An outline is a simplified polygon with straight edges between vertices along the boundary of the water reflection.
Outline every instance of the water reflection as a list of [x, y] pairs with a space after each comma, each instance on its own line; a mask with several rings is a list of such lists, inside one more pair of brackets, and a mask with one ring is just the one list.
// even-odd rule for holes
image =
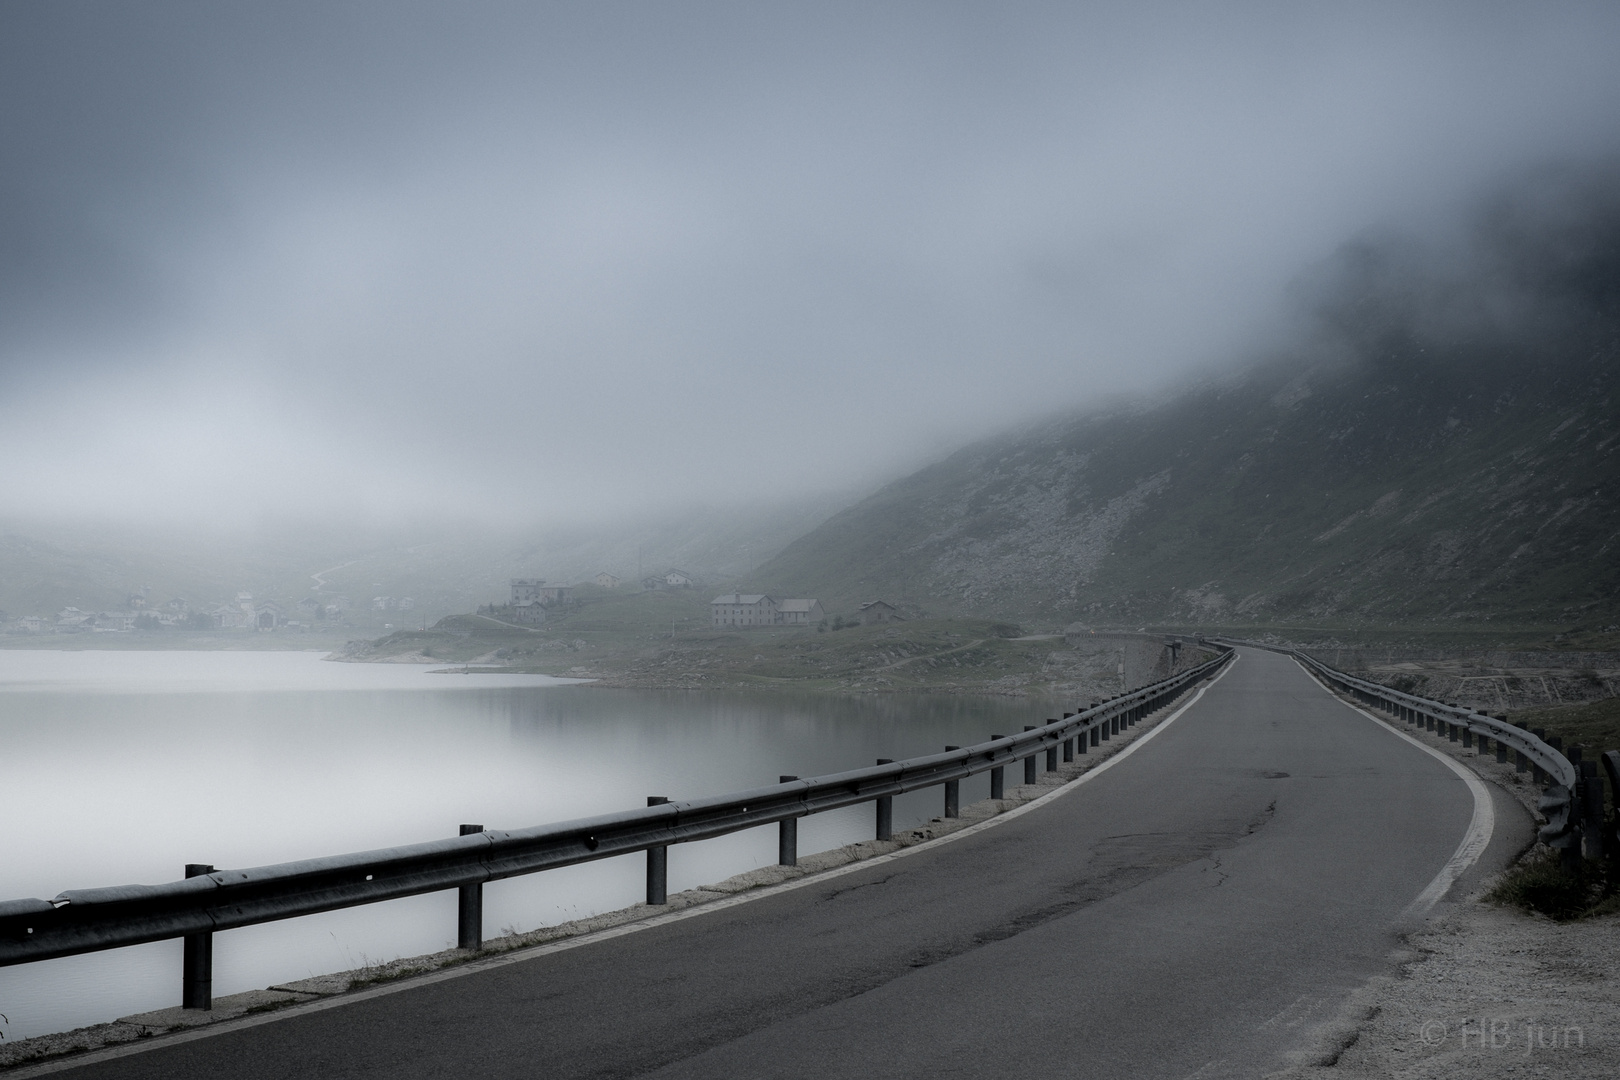
[[[810, 776], [967, 744], [1042, 718], [1039, 706], [1013, 699], [609, 690], [534, 677], [494, 679], [322, 662], [309, 654], [58, 653], [0, 654], [0, 898], [54, 895], [63, 889], [176, 879], [186, 861], [241, 867], [452, 836], [460, 822], [518, 828], [644, 805], [647, 794], [694, 797], [774, 783], [781, 774]], [[445, 893], [222, 933], [215, 938], [215, 994], [222, 995], [450, 946], [454, 937], [454, 894]], [[0, 1012], [10, 1016], [9, 1039], [178, 1003], [178, 941], [0, 970]], [[641, 896], [644, 869], [639, 854], [487, 885], [485, 932], [534, 928], [629, 904]], [[670, 889], [693, 888], [775, 860], [773, 826], [671, 849]], [[814, 816], [799, 824], [803, 854], [872, 836], [871, 805]], [[900, 829], [939, 814], [938, 789], [897, 798], [894, 824]], [[984, 776], [963, 783], [963, 802], [988, 796]]]

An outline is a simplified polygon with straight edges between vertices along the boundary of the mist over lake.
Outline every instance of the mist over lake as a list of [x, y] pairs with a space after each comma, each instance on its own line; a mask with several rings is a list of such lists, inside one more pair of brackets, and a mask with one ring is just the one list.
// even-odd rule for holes
[[[543, 676], [433, 674], [422, 666], [325, 663], [319, 653], [6, 651], [0, 661], [0, 896], [50, 898], [67, 889], [176, 880], [188, 861], [240, 868], [454, 836], [460, 822], [503, 828], [528, 826], [632, 808], [652, 794], [689, 798], [774, 783], [780, 774], [810, 776], [972, 743], [1031, 721], [1040, 708], [1028, 701], [962, 697], [660, 692], [593, 688]], [[226, 994], [453, 946], [456, 896], [451, 892], [215, 934], [215, 993]], [[8, 1039], [92, 1023], [179, 1002], [181, 943], [170, 942], [0, 969], [0, 1012], [9, 1016]], [[532, 929], [637, 902], [644, 884], [643, 857], [633, 856], [486, 885], [486, 932]], [[670, 889], [688, 889], [776, 861], [776, 832], [771, 827], [671, 849]], [[810, 817], [800, 824], [800, 850], [807, 853], [871, 837], [870, 806]], [[938, 815], [937, 790], [896, 799], [896, 828]], [[988, 795], [986, 776], [963, 782], [964, 802]]]

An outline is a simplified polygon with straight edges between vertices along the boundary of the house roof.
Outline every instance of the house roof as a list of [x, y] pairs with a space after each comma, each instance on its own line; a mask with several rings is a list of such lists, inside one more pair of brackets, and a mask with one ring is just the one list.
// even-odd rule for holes
[[752, 605], [771, 598], [764, 594], [734, 594], [724, 594], [713, 599], [710, 604]]
[[819, 600], [813, 599], [786, 599], [779, 602], [778, 607], [782, 612], [808, 612], [817, 604]]
[[880, 606], [894, 610], [894, 606], [880, 599], [862, 603], [859, 609], [864, 610]]

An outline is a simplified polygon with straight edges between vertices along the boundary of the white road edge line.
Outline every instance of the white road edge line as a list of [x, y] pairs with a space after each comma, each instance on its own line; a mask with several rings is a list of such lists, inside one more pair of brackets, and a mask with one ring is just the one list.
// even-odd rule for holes
[[[1494, 802], [1484, 783], [1472, 770], [1448, 755], [1416, 739], [1376, 714], [1350, 703], [1328, 690], [1329, 695], [1353, 711], [1373, 721], [1385, 730], [1422, 750], [1447, 766], [1467, 785], [1473, 798], [1473, 812], [1468, 828], [1454, 853], [1433, 879], [1401, 914], [1403, 919], [1421, 919], [1451, 888], [1456, 881], [1485, 851], [1493, 835], [1495, 822]], [[1295, 658], [1295, 662], [1314, 681], [1321, 685], [1313, 673]]]
[[638, 932], [760, 900], [923, 852], [986, 830], [1023, 815], [1080, 787], [1133, 754], [1183, 715], [1240, 660], [1236, 656], [1180, 708], [1115, 755], [1067, 783], [1019, 807], [947, 835], [880, 856], [665, 914], [559, 941], [523, 949], [362, 990], [345, 993], [265, 1013], [221, 1022], [150, 1040], [126, 1043], [0, 1073], [4, 1080], [20, 1080], [224, 1034], [402, 992]]

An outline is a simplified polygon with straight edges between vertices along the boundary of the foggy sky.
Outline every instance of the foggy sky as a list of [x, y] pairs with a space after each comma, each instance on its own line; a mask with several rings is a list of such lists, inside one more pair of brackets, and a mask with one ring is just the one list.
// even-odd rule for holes
[[6, 3], [0, 6], [0, 513], [238, 520], [278, 514], [363, 517], [432, 513], [573, 521], [686, 502], [771, 499], [878, 483], [977, 436], [1044, 413], [1153, 387], [1208, 361], [1241, 358], [1285, 326], [1284, 284], [1368, 226], [1442, 229], [1484, 189], [1538, 162], [1620, 151], [1620, 5], [1593, 4], [462, 4]]

